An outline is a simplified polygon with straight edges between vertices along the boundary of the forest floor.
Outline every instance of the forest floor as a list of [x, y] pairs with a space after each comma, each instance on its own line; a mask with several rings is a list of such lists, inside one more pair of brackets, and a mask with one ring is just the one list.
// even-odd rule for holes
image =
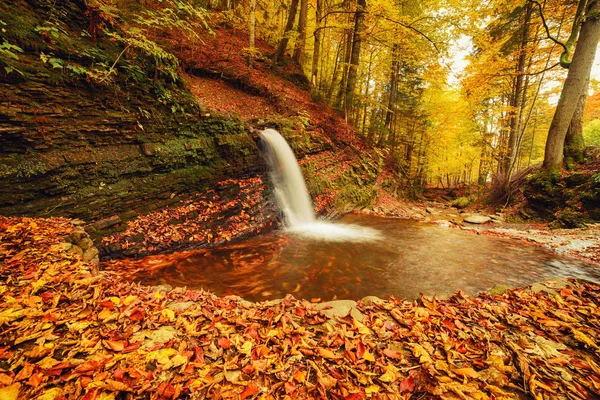
[[75, 228], [69, 220], [59, 218], [41, 219], [0, 217], [0, 397], [7, 400], [36, 397], [46, 399], [72, 398], [95, 399], [136, 398], [233, 398], [237, 399], [320, 398], [353, 399], [379, 398], [508, 399], [546, 398], [585, 399], [600, 397], [600, 287], [587, 282], [560, 280], [507, 291], [502, 294], [482, 294], [474, 298], [458, 293], [445, 301], [421, 295], [416, 301], [371, 299], [356, 302], [353, 311], [322, 310], [315, 304], [289, 296], [272, 302], [249, 303], [236, 296], [217, 297], [207, 292], [142, 286], [122, 279], [117, 272], [97, 271], [94, 266], [66, 250], [65, 241]]

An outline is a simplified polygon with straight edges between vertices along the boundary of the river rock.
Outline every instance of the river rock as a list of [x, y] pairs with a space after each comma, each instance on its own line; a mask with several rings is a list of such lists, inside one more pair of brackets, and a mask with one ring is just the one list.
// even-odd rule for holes
[[78, 243], [77, 241], [77, 245], [83, 249], [84, 251], [87, 250], [93, 246], [93, 241], [87, 237], [84, 237], [86, 238], [82, 238]]
[[82, 238], [87, 237], [87, 234], [83, 228], [79, 227], [78, 227], [68, 236], [68, 240], [73, 243], [78, 243]]
[[322, 311], [322, 313], [331, 319], [335, 318], [337, 316], [344, 317], [349, 314], [358, 321], [362, 321], [364, 318], [363, 314], [357, 309], [357, 303], [352, 300], [335, 300], [333, 301], [325, 302], [317, 304], [315, 308]]
[[373, 305], [378, 306], [385, 305], [386, 301], [376, 296], [366, 296], [361, 299], [361, 302], [365, 305]]
[[506, 291], [510, 290], [510, 287], [502, 284], [497, 284], [491, 288], [488, 291], [487, 289], [487, 293], [493, 296], [501, 295], [505, 293]]
[[79, 256], [83, 256], [83, 251], [80, 247], [76, 245], [72, 245], [72, 247], [67, 251], [70, 253], [74, 254], [78, 254]]
[[472, 215], [465, 218], [464, 217], [464, 222], [470, 223], [473, 224], [483, 224], [488, 222], [492, 220], [489, 216], [477, 215]]
[[82, 257], [84, 261], [91, 261], [94, 257], [98, 256], [99, 252], [97, 248], [95, 247], [91, 247], [89, 248], [83, 252]]

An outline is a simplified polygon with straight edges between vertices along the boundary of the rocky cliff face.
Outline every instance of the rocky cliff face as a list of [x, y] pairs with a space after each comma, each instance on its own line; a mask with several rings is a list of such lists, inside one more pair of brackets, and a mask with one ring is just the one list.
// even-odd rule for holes
[[111, 89], [66, 85], [53, 85], [40, 75], [26, 79], [4, 80], [0, 82], [0, 165], [0, 215], [61, 215], [92, 220], [161, 202], [181, 193], [208, 188], [215, 182], [230, 174], [249, 174], [262, 168], [262, 161], [255, 143], [243, 124], [237, 120], [216, 118], [198, 110], [179, 115], [157, 108], [149, 92], [145, 94], [142, 87], [129, 87], [127, 92], [114, 93]]

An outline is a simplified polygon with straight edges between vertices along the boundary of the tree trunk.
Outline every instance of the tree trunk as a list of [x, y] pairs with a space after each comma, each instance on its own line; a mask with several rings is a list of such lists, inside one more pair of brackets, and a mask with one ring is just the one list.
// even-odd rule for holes
[[316, 25], [314, 33], [314, 47], [312, 65], [311, 77], [311, 81], [313, 85], [313, 89], [317, 87], [317, 81], [318, 77], [320, 56], [321, 40], [321, 27], [320, 27], [322, 15], [323, 0], [316, 0], [316, 10], [315, 8]]
[[347, 85], [345, 91], [344, 112], [343, 114], [346, 119], [350, 111], [354, 104], [354, 94], [356, 87], [357, 74], [360, 56], [362, 40], [362, 34], [364, 22], [364, 16], [366, 9], [366, 0], [357, 0], [357, 9], [355, 13], [355, 21], [351, 55], [349, 67]]
[[391, 130], [392, 119], [394, 112], [396, 96], [397, 88], [397, 82], [399, 65], [398, 58], [399, 44], [394, 44], [392, 48], [392, 58], [390, 80], [390, 90], [387, 109], [385, 119], [385, 127]]
[[589, 78], [597, 47], [600, 40], [600, 18], [598, 14], [600, 10], [600, 1], [596, 0], [591, 3], [583, 23], [573, 57], [549, 131], [545, 149], [545, 156], [543, 164], [543, 168], [547, 170], [561, 167], [563, 162], [564, 143], [567, 131], [575, 113], [580, 96], [585, 95], [586, 83]]
[[342, 77], [339, 89], [337, 93], [335, 104], [334, 103], [335, 108], [341, 109], [343, 106], [344, 95], [346, 90], [347, 84], [348, 72], [348, 68], [350, 60], [352, 47], [352, 32], [348, 29], [345, 33], [345, 40], [344, 42], [345, 46], [344, 58], [342, 64]]
[[505, 178], [505, 183], [507, 187], [510, 183], [511, 176], [514, 169], [519, 150], [517, 145], [519, 136], [521, 129], [521, 117], [524, 104], [523, 100], [523, 95], [524, 87], [523, 83], [526, 63], [526, 48], [529, 37], [529, 26], [532, 10], [532, 2], [527, 2], [525, 6], [525, 11], [521, 41], [519, 47], [519, 54], [517, 63], [514, 89], [510, 101], [510, 108], [509, 115], [510, 127], [506, 153], [506, 157], [502, 162], [501, 171]]
[[574, 162], [579, 163], [584, 161], [584, 149], [585, 145], [583, 135], [583, 118], [584, 110], [587, 98], [587, 90], [588, 84], [586, 83], [583, 94], [579, 97], [575, 111], [566, 134], [564, 151], [565, 163], [568, 167]]
[[253, 61], [254, 57], [255, 47], [255, 38], [256, 16], [256, 0], [250, 0], [250, 10], [249, 33], [249, 40], [250, 54], [248, 60], [249, 66], [252, 66]]
[[300, 12], [298, 26], [298, 39], [296, 42], [293, 55], [293, 59], [297, 62], [303, 70], [305, 53], [306, 35], [307, 15], [308, 9], [308, 0], [300, 0]]
[[290, 5], [290, 9], [288, 15], [288, 19], [285, 27], [284, 32], [280, 41], [277, 49], [274, 58], [277, 63], [281, 62], [284, 56], [289, 40], [290, 33], [293, 27], [298, 7], [299, 0], [292, 0]]

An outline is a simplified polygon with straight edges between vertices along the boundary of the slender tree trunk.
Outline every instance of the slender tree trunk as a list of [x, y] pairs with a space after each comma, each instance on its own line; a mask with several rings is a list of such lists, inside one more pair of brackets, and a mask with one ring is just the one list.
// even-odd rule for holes
[[392, 118], [394, 114], [395, 103], [396, 99], [397, 87], [398, 71], [399, 67], [398, 56], [399, 47], [398, 44], [394, 44], [392, 48], [392, 58], [390, 80], [390, 90], [385, 120], [385, 126], [389, 129], [391, 128]]
[[352, 48], [352, 33], [349, 28], [345, 33], [345, 42], [344, 40], [345, 47], [344, 58], [342, 64], [342, 77], [334, 106], [337, 108], [341, 109], [343, 106], [344, 95], [346, 90], [347, 84], [348, 72], [348, 68], [350, 60]]
[[275, 53], [275, 61], [279, 63], [282, 61], [289, 41], [290, 33], [294, 25], [296, 15], [298, 7], [299, 0], [292, 0], [290, 5], [290, 9], [288, 15], [288, 19], [285, 27], [284, 32]]
[[250, 0], [250, 10], [249, 33], [249, 39], [250, 55], [248, 61], [249, 66], [252, 66], [253, 61], [254, 57], [255, 45], [255, 38], [256, 16], [256, 0]]
[[316, 6], [315, 10], [316, 24], [315, 30], [313, 34], [314, 38], [314, 47], [312, 64], [311, 79], [311, 83], [313, 84], [313, 88], [317, 88], [317, 81], [318, 77], [320, 56], [321, 40], [321, 27], [320, 27], [322, 15], [323, 1], [325, 0], [316, 0]]
[[564, 144], [566, 135], [579, 101], [579, 97], [585, 94], [586, 84], [590, 74], [600, 37], [600, 0], [593, 0], [591, 3], [581, 28], [579, 38], [574, 52], [573, 57], [549, 131], [545, 149], [545, 156], [543, 164], [543, 169], [561, 168], [563, 161]]
[[524, 87], [523, 83], [526, 63], [526, 49], [529, 37], [529, 27], [532, 10], [532, 2], [527, 2], [525, 6], [525, 12], [522, 31], [521, 40], [519, 47], [519, 54], [516, 69], [516, 74], [514, 88], [510, 101], [510, 109], [509, 113], [510, 127], [505, 160], [502, 161], [501, 171], [504, 175], [505, 179], [505, 186], [509, 186], [512, 173], [515, 165], [515, 161], [518, 156], [518, 149], [517, 147], [518, 137], [521, 130], [521, 117], [524, 104], [522, 100], [523, 96]]
[[296, 42], [294, 51], [293, 58], [300, 66], [303, 70], [305, 53], [306, 37], [307, 14], [308, 10], [308, 0], [300, 0], [300, 12], [298, 26], [298, 39]]
[[362, 42], [362, 34], [364, 22], [364, 15], [367, 7], [366, 0], [357, 0], [357, 9], [355, 13], [354, 33], [353, 36], [351, 56], [349, 65], [347, 85], [345, 89], [344, 116], [347, 118], [350, 113], [350, 111], [354, 105], [354, 94], [356, 87], [356, 82]]

